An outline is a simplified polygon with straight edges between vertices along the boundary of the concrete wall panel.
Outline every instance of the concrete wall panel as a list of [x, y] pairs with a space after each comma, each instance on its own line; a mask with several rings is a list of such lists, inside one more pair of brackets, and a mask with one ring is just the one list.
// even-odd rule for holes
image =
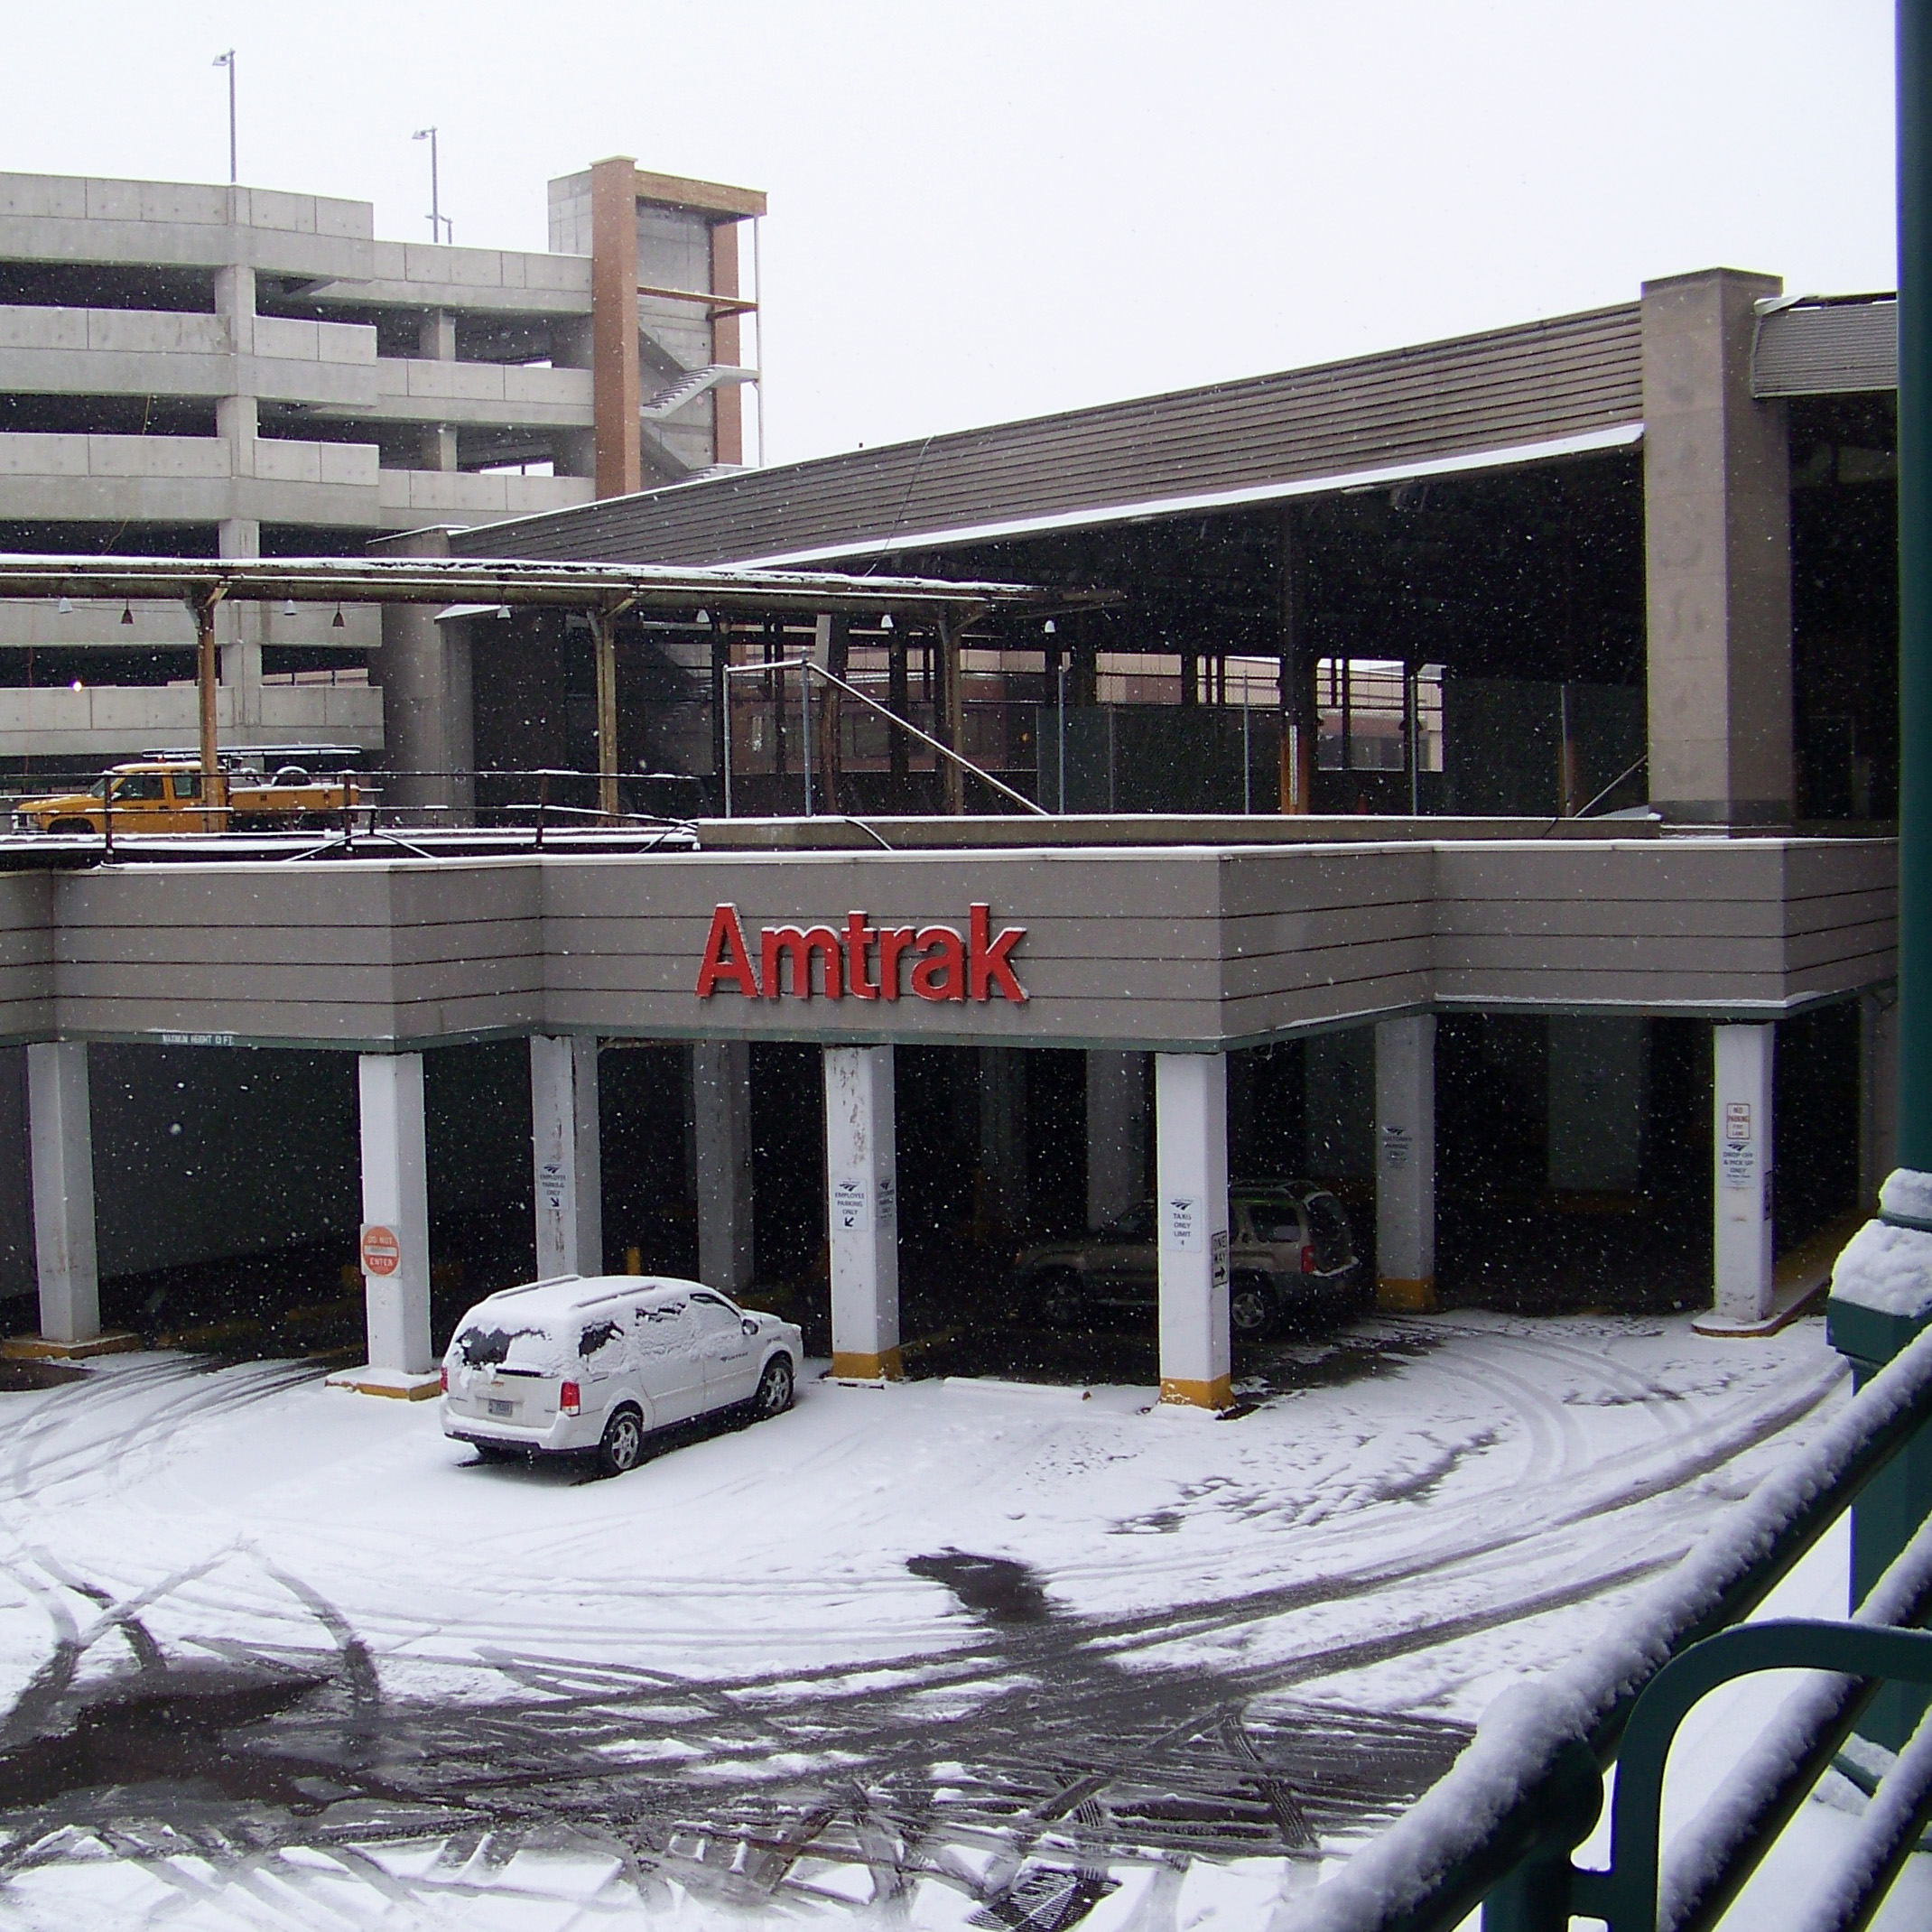
[[[496, 1032], [594, 1030], [616, 1036], [1203, 1047], [1399, 1013], [1437, 1002], [1712, 1013], [1769, 1010], [1884, 983], [1895, 975], [1890, 849], [1879, 841], [1788, 847], [1785, 841], [1675, 839], [1664, 841], [1226, 851], [728, 854], [626, 857], [144, 867], [9, 877], [0, 896], [0, 1011], [8, 1036], [152, 1037], [164, 1032], [233, 1034], [253, 1041], [382, 1045]], [[842, 924], [854, 906], [878, 923], [965, 926], [971, 903], [990, 904], [994, 927], [1025, 927], [1014, 961], [1028, 1001], [926, 1001], [695, 996], [696, 976], [714, 906], [736, 905], [751, 946], [765, 925]]]

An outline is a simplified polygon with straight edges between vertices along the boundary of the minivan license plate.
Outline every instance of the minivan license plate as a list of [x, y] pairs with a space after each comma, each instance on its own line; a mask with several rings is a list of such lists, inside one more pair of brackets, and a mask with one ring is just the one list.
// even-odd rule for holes
[[493, 1416], [506, 1417], [514, 1416], [516, 1406], [513, 1400], [488, 1399], [487, 1407], [488, 1414]]

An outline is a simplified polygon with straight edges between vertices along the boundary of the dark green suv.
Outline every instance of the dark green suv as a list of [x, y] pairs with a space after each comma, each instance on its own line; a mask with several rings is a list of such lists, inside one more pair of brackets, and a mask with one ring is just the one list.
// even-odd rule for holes
[[[1230, 1323], [1237, 1340], [1265, 1336], [1291, 1310], [1352, 1310], [1360, 1303], [1360, 1268], [1345, 1209], [1331, 1192], [1305, 1182], [1269, 1181], [1231, 1184]], [[1154, 1309], [1158, 1302], [1155, 1203], [1147, 1200], [1092, 1235], [1029, 1247], [1016, 1256], [1012, 1277], [1021, 1308], [1030, 1307], [1055, 1326], [1077, 1326], [1088, 1314], [1103, 1309]]]

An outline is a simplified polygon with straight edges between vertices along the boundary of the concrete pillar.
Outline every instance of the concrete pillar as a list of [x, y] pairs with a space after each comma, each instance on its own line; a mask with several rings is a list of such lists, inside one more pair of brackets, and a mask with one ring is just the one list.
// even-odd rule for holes
[[421, 1054], [365, 1054], [359, 1057], [363, 1270], [366, 1286], [368, 1367], [401, 1376], [425, 1375], [433, 1368], [430, 1334], [430, 1268], [423, 1062]]
[[754, 1278], [753, 1211], [749, 1045], [743, 1041], [702, 1041], [692, 1046], [692, 1092], [700, 1279], [735, 1296], [749, 1287]]
[[1094, 1050], [1086, 1054], [1087, 1224], [1096, 1231], [1143, 1200], [1145, 1192], [1147, 1101], [1144, 1055], [1139, 1053]]
[[455, 315], [447, 310], [431, 309], [423, 312], [418, 319], [418, 359], [453, 361], [457, 358]]
[[1417, 1015], [1377, 1024], [1375, 1058], [1378, 1306], [1389, 1311], [1420, 1312], [1435, 1307], [1435, 1021], [1434, 1015]]
[[1556, 1015], [1548, 1019], [1547, 1179], [1552, 1190], [1565, 1194], [1633, 1195], [1640, 1186], [1644, 1129], [1648, 1110], [1649, 1022], [1641, 1017]]
[[883, 1046], [824, 1049], [828, 1206], [831, 1286], [832, 1373], [859, 1379], [896, 1378], [901, 1374], [893, 1048]]
[[29, 1114], [33, 1220], [42, 1337], [51, 1342], [75, 1343], [98, 1337], [100, 1331], [87, 1047], [84, 1043], [33, 1044], [28, 1049]]
[[1027, 1212], [1026, 1066], [1017, 1049], [989, 1045], [979, 1050], [980, 1100], [979, 1166], [981, 1177], [981, 1216], [989, 1229], [1001, 1237], [1025, 1224]]
[[595, 1036], [532, 1036], [529, 1042], [533, 1130], [536, 1266], [539, 1277], [603, 1273], [598, 1064], [598, 1044]]
[[[219, 683], [228, 692], [229, 717], [237, 737], [246, 743], [262, 722], [263, 646], [267, 618], [262, 604], [223, 602], [217, 611], [217, 633], [220, 652]], [[252, 396], [226, 399], [218, 404], [218, 423], [228, 423], [222, 432], [238, 452], [237, 475], [244, 460], [252, 474], [255, 403]], [[232, 517], [220, 522], [218, 536], [219, 553], [223, 558], [256, 559], [260, 553], [260, 524], [253, 518]]]
[[1218, 1054], [1162, 1054], [1156, 1056], [1156, 1211], [1158, 1253], [1160, 1400], [1221, 1409], [1231, 1402], [1229, 1310], [1229, 1218], [1225, 1056]]
[[1772, 1196], [1774, 1026], [1767, 1024], [1718, 1025], [1714, 1027], [1714, 1259], [1716, 1313], [1728, 1320], [1747, 1323], [1763, 1320], [1770, 1313], [1773, 1279]]
[[[409, 808], [404, 824], [468, 823], [474, 803], [474, 780], [395, 775], [474, 771], [475, 762], [471, 649], [468, 626], [460, 618], [438, 624], [433, 606], [391, 603], [381, 609], [382, 643], [375, 672], [383, 692], [385, 803]], [[376, 556], [448, 557], [450, 531], [439, 526], [372, 541], [367, 547]]]
[[420, 466], [424, 470], [453, 474], [459, 469], [458, 439], [456, 429], [447, 424], [432, 424], [425, 427], [422, 433]]
[[596, 493], [599, 497], [635, 493], [641, 488], [641, 404], [636, 161], [629, 157], [616, 157], [595, 163], [591, 170], [591, 319]]
[[1667, 817], [1727, 822], [1780, 822], [1789, 818], [1794, 800], [1792, 630], [1788, 456], [1785, 405], [1753, 399], [1750, 378], [1757, 301], [1782, 289], [1776, 278], [1714, 269], [1644, 284], [1641, 296], [1649, 797]]

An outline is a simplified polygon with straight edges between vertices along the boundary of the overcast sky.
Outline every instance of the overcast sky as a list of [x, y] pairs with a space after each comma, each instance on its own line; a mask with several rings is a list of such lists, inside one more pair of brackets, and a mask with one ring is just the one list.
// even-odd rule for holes
[[9, 0], [0, 169], [218, 181], [227, 176], [226, 79], [212, 56], [237, 48], [243, 181], [374, 200], [379, 236], [428, 237], [428, 153], [413, 130], [440, 126], [443, 201], [460, 244], [543, 248], [546, 180], [618, 153], [648, 168], [765, 188], [770, 459], [786, 460], [1349, 355], [1634, 297], [1641, 279], [1720, 263], [1783, 274], [1789, 290], [1847, 292], [1892, 284], [1891, 6], [1884, 0], [570, 0], [569, 5], [400, 0], [237, 5], [222, 0]]

